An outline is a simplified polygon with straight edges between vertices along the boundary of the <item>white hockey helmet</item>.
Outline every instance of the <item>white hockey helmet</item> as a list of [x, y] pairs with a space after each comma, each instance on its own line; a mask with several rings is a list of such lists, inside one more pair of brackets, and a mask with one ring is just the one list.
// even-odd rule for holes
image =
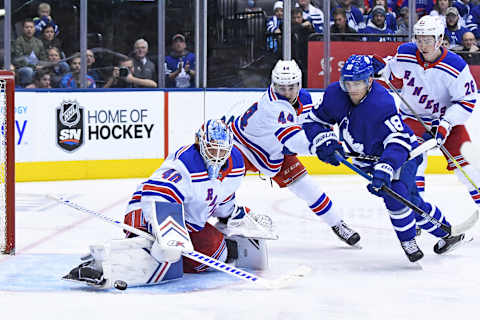
[[439, 16], [424, 15], [414, 26], [413, 31], [415, 36], [420, 35], [430, 35], [435, 37], [436, 44], [438, 41], [443, 39], [445, 28]]
[[226, 124], [221, 120], [208, 120], [198, 131], [196, 135], [199, 145], [200, 153], [207, 167], [208, 175], [210, 179], [217, 179], [221, 168], [230, 156], [233, 145], [233, 137], [232, 133]]
[[301, 88], [302, 80], [302, 73], [299, 67], [293, 58], [292, 60], [279, 60], [276, 64], [272, 71], [272, 83], [274, 87], [275, 91], [281, 95], [286, 96], [285, 93], [286, 93], [284, 89], [296, 85], [296, 93], [292, 96], [287, 96], [290, 100], [291, 103], [294, 103], [298, 97], [298, 94]]

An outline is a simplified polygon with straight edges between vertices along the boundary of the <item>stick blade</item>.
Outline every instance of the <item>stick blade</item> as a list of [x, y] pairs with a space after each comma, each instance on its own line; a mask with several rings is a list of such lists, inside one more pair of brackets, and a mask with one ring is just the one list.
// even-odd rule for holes
[[479, 219], [479, 212], [477, 209], [472, 215], [463, 222], [457, 225], [453, 226], [452, 225], [451, 234], [453, 235], [457, 235], [461, 234], [470, 229], [476, 224]]

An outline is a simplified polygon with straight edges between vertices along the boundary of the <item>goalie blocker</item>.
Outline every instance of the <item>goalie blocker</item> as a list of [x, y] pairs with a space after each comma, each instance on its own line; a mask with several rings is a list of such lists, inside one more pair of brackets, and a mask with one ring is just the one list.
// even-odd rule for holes
[[[193, 248], [197, 251], [223, 262], [234, 263], [238, 267], [244, 267], [260, 270], [268, 267], [267, 247], [264, 239], [245, 238], [243, 234], [252, 233], [264, 238], [278, 238], [271, 230], [272, 226], [271, 220], [268, 216], [249, 213], [242, 207], [237, 207], [229, 218], [222, 219], [226, 224], [222, 226], [222, 231], [226, 234], [232, 235], [227, 237], [215, 227], [208, 223], [198, 232], [188, 232], [184, 221], [183, 206], [175, 203], [153, 202], [151, 206], [129, 212], [125, 217], [125, 223], [139, 229], [149, 232], [155, 236], [156, 240], [152, 241], [138, 237], [126, 231], [127, 238], [120, 240], [112, 240], [106, 244], [90, 246], [90, 253], [82, 258], [84, 262], [69, 272], [63, 279], [78, 282], [103, 289], [115, 287], [115, 283], [124, 282], [130, 287], [135, 286], [155, 285], [161, 283], [182, 278], [183, 273], [197, 273], [210, 270], [208, 266], [181, 256], [182, 248]], [[228, 222], [234, 219], [235, 223]]]

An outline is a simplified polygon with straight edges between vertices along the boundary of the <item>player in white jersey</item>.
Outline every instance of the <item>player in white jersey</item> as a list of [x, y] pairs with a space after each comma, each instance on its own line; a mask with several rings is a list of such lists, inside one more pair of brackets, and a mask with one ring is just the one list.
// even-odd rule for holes
[[[313, 105], [310, 94], [301, 88], [302, 73], [294, 60], [288, 61], [279, 60], [272, 71], [272, 83], [260, 100], [252, 105], [242, 115], [235, 117], [230, 126], [234, 135], [234, 143], [243, 154], [247, 171], [259, 172], [273, 179], [281, 188], [286, 187], [298, 197], [306, 202], [310, 209], [330, 226], [338, 237], [350, 245], [356, 244], [360, 239], [359, 234], [347, 226], [338, 215], [330, 199], [314, 182], [295, 154], [316, 154], [316, 148], [308, 140], [302, 128], [302, 124]], [[333, 164], [340, 165], [337, 160], [332, 158]]]
[[[239, 187], [245, 173], [245, 165], [239, 150], [233, 147], [233, 137], [227, 125], [220, 120], [208, 120], [196, 134], [196, 143], [181, 148], [167, 157], [160, 167], [144, 182], [140, 184], [130, 200], [124, 222], [134, 227], [150, 233], [157, 239], [153, 242], [142, 239], [126, 231], [127, 239], [110, 241], [109, 245], [91, 246], [91, 252], [84, 263], [70, 271], [64, 279], [85, 283], [98, 288], [110, 288], [116, 280], [126, 281], [129, 286], [142, 285], [152, 285], [182, 277], [183, 273], [196, 273], [206, 271], [208, 266], [186, 258], [181, 259], [182, 249], [195, 250], [223, 262], [229, 259], [236, 259], [236, 266], [261, 269], [267, 267], [265, 240], [257, 240], [254, 246], [247, 238], [253, 235], [257, 238], [270, 239], [277, 238], [271, 230], [272, 224], [269, 216], [252, 213], [248, 208], [235, 205], [235, 192]], [[223, 221], [217, 224], [222, 231], [230, 236], [226, 237], [218, 229], [207, 222], [211, 216], [219, 218]]]
[[[438, 143], [443, 145], [478, 187], [480, 184], [480, 171], [465, 159], [461, 151], [462, 147], [470, 143], [470, 138], [464, 124], [469, 118], [478, 100], [477, 87], [467, 64], [460, 56], [441, 47], [444, 32], [444, 28], [440, 19], [433, 16], [423, 16], [414, 26], [415, 42], [399, 45], [396, 56], [386, 61], [375, 55], [375, 73], [380, 76], [389, 79], [397, 78], [402, 80], [403, 86], [401, 95], [411, 107], [431, 129]], [[406, 105], [402, 102], [399, 107], [405, 123], [410, 126], [420, 141], [431, 137]], [[447, 170], [453, 170], [461, 182], [466, 185], [473, 201], [480, 206], [480, 195], [478, 191], [467, 179], [449, 158], [445, 155], [448, 162]], [[425, 160], [417, 173], [417, 184], [419, 191], [424, 191], [425, 184], [424, 173], [427, 161]]]

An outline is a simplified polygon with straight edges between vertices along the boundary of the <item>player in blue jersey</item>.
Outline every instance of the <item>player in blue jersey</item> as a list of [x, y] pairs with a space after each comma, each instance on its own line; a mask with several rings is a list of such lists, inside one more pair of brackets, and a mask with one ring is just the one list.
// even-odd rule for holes
[[317, 155], [320, 160], [335, 165], [340, 165], [335, 156], [335, 150], [343, 154], [343, 148], [332, 129], [333, 125], [338, 124], [341, 141], [348, 150], [363, 155], [377, 156], [381, 159], [376, 162], [355, 160], [357, 165], [367, 172], [373, 174], [373, 179], [367, 189], [373, 194], [383, 198], [395, 231], [403, 249], [411, 262], [421, 259], [423, 255], [415, 240], [416, 233], [415, 228], [416, 223], [434, 236], [441, 238], [432, 249], [438, 254], [444, 254], [465, 238], [463, 234], [456, 236], [448, 236], [446, 232], [437, 227], [406, 206], [381, 191], [382, 186], [389, 187], [443, 223], [449, 224], [439, 208], [425, 201], [420, 197], [416, 187], [415, 178], [416, 169], [423, 158], [417, 157], [408, 161], [410, 151], [418, 144], [410, 128], [404, 124], [397, 110], [393, 97], [379, 84], [373, 81], [373, 70], [371, 57], [353, 54], [342, 67], [341, 80], [328, 86], [324, 95], [322, 103], [309, 114], [313, 122], [302, 125], [310, 141], [317, 146]]
[[[255, 213], [246, 207], [236, 205], [235, 193], [238, 189], [245, 173], [245, 165], [240, 151], [234, 147], [232, 134], [227, 125], [220, 120], [208, 120], [196, 134], [196, 143], [181, 148], [167, 157], [160, 167], [147, 180], [140, 184], [130, 200], [124, 220], [126, 224], [150, 233], [156, 241], [149, 241], [127, 231], [127, 238], [122, 240], [113, 240], [105, 245], [95, 245], [90, 247], [90, 253], [82, 264], [69, 272], [63, 279], [79, 282], [103, 289], [112, 287], [117, 279], [124, 281], [130, 286], [152, 285], [180, 278], [185, 273], [199, 273], [209, 269], [208, 265], [197, 262], [187, 258], [182, 259], [182, 252], [195, 250], [222, 262], [234, 261], [236, 266], [263, 269], [267, 264], [265, 239], [277, 239], [271, 230], [272, 224], [268, 216]], [[217, 217], [220, 221], [214, 226], [206, 221], [211, 217]]]

